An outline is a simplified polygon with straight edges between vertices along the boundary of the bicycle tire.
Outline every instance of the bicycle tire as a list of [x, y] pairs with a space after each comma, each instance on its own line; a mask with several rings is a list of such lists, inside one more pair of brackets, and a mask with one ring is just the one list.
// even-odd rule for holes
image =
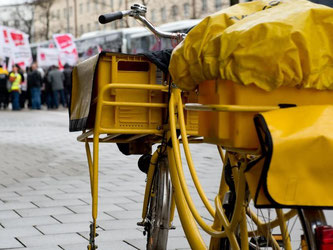
[[149, 205], [147, 217], [148, 224], [147, 241], [147, 250], [162, 250], [167, 249], [167, 243], [168, 237], [170, 216], [171, 196], [171, 182], [169, 177], [168, 166], [168, 162], [167, 157], [164, 156], [159, 159], [156, 167], [151, 190], [151, 194], [149, 200]]
[[[316, 244], [315, 229], [318, 226], [327, 225], [324, 213], [321, 209], [306, 208], [292, 209], [272, 209], [268, 208], [262, 209], [256, 209], [251, 198], [248, 189], [244, 202], [247, 212], [246, 218], [247, 224], [247, 231], [243, 232], [240, 230], [236, 231], [235, 235], [238, 240], [246, 233], [249, 240], [249, 249], [283, 249], [287, 248], [296, 249], [309, 249], [316, 250], [317, 248]], [[229, 220], [231, 219], [235, 205], [235, 196], [238, 196], [234, 185], [233, 178], [228, 161], [224, 168], [226, 182], [229, 187], [229, 191], [225, 193], [224, 200], [228, 202], [223, 207], [225, 213]], [[226, 250], [231, 249], [228, 238], [221, 238], [219, 245], [219, 250]], [[287, 231], [283, 231], [279, 226], [276, 226], [276, 221], [278, 217], [278, 213], [283, 216]], [[265, 231], [259, 229], [255, 221], [259, 219], [266, 224]], [[258, 232], [250, 237], [248, 232]], [[290, 246], [285, 246], [283, 239], [288, 239], [286, 244]], [[280, 238], [279, 242], [276, 238]]]
[[326, 219], [323, 210], [319, 209], [298, 209], [298, 214], [302, 223], [302, 225], [305, 237], [308, 247], [308, 249], [317, 249], [316, 243], [315, 230], [316, 227], [321, 226], [327, 225]]

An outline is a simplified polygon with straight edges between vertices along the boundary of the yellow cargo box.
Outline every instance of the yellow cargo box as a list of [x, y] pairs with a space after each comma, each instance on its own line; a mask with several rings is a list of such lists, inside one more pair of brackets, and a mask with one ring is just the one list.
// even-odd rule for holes
[[[312, 89], [300, 89], [293, 87], [281, 87], [272, 91], [268, 92], [259, 88], [254, 85], [246, 86], [225, 80], [203, 81], [199, 86], [199, 104], [237, 105], [239, 109], [246, 106], [259, 106], [263, 107], [267, 106], [300, 105], [322, 105], [333, 104], [333, 91], [323, 91]], [[217, 144], [232, 148], [249, 149], [257, 149], [259, 144], [253, 120], [254, 115], [259, 112], [245, 112], [239, 111], [227, 112], [199, 111], [199, 135], [203, 136], [206, 142]]]

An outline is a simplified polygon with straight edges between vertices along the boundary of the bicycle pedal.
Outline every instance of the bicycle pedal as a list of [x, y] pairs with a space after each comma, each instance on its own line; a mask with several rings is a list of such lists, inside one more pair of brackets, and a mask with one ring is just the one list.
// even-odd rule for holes
[[139, 222], [137, 222], [137, 226], [145, 227], [143, 226], [145, 226], [145, 222], [143, 221]]
[[139, 158], [138, 162], [138, 166], [139, 168], [142, 172], [147, 174], [149, 169], [150, 163], [150, 161], [152, 157], [152, 155], [148, 154], [144, 154]]
[[175, 230], [176, 228], [176, 226], [172, 226], [174, 225], [170, 226], [169, 230], [170, 229], [171, 230]]

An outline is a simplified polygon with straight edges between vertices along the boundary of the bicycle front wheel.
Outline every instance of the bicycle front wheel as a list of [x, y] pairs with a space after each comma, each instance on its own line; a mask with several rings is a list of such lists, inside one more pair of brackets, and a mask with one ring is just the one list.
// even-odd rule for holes
[[166, 156], [162, 156], [158, 161], [153, 179], [152, 186], [150, 194], [149, 205], [147, 217], [148, 222], [147, 245], [147, 250], [162, 250], [167, 249], [167, 245], [169, 226], [170, 217], [171, 195], [171, 184], [169, 176], [168, 167], [168, 161]]

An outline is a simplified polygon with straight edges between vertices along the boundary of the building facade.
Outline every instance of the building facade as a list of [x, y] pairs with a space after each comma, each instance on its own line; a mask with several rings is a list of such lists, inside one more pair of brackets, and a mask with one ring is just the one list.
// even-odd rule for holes
[[[230, 0], [142, 0], [139, 2], [136, 0], [46, 0], [52, 2], [47, 18], [46, 15], [46, 9], [37, 6], [35, 12], [33, 42], [47, 40], [46, 37], [51, 38], [52, 34], [57, 33], [71, 33], [75, 37], [80, 37], [82, 34], [102, 30], [108, 30], [129, 27], [133, 27], [141, 25], [134, 19], [129, 17], [104, 25], [99, 24], [98, 19], [99, 15], [106, 13], [128, 9], [135, 3], [145, 4], [147, 7], [147, 13], [146, 17], [155, 25], [159, 25], [170, 22], [187, 19], [193, 19], [202, 18], [206, 16], [229, 6]], [[45, 27], [48, 22], [48, 29]]]

